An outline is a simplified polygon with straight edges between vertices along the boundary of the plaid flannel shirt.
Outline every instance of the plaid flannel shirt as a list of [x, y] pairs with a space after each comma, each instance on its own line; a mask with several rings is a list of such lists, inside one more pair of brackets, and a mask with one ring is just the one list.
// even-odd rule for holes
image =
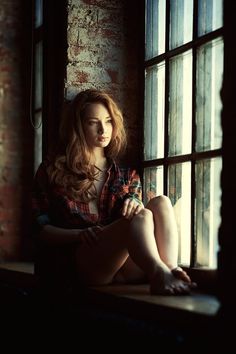
[[33, 191], [32, 205], [34, 224], [38, 227], [48, 224], [64, 228], [76, 228], [81, 229], [98, 225], [106, 225], [116, 220], [121, 217], [121, 210], [123, 203], [126, 198], [134, 198], [140, 201], [142, 200], [142, 190], [139, 176], [135, 169], [118, 167], [117, 163], [113, 162], [107, 172], [107, 177], [103, 186], [99, 201], [99, 215], [90, 212], [89, 207], [89, 203], [72, 200], [64, 193], [63, 188], [50, 184], [46, 169], [47, 164], [43, 161], [40, 165], [35, 175]]

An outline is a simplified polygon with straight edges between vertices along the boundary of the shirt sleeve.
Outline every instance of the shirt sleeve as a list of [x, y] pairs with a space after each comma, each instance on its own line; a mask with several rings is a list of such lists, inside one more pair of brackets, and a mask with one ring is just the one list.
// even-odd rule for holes
[[126, 199], [133, 199], [140, 203], [142, 202], [142, 187], [139, 175], [136, 170], [131, 168], [119, 167], [119, 169], [115, 179], [110, 187], [110, 201], [109, 205], [110, 215], [112, 221], [117, 219], [117, 218], [121, 217], [121, 211], [123, 204]]
[[33, 223], [33, 227], [37, 229], [36, 230], [41, 228], [43, 225], [50, 224], [49, 210], [49, 206], [50, 206], [48, 193], [49, 189], [49, 182], [45, 164], [41, 163], [34, 177], [33, 185], [32, 198], [32, 205]]

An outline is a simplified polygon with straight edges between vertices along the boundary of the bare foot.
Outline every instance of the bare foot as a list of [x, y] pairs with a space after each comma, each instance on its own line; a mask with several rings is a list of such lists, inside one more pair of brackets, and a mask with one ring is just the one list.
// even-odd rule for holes
[[179, 266], [177, 267], [172, 269], [171, 271], [174, 276], [178, 279], [180, 279], [184, 281], [184, 282], [191, 283], [191, 280], [187, 273], [180, 267]]
[[159, 269], [151, 279], [150, 282], [150, 290], [151, 294], [162, 295], [186, 295], [190, 293], [192, 288], [195, 287], [195, 283], [191, 283], [191, 281], [189, 277], [181, 274], [181, 277], [179, 278], [174, 275], [172, 271], [167, 270], [163, 269]]

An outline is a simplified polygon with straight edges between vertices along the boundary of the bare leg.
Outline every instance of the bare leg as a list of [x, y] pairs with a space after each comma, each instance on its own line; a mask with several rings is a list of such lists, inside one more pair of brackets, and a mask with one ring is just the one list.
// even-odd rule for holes
[[[78, 247], [76, 256], [78, 273], [81, 279], [88, 284], [107, 284], [112, 282], [117, 272], [123, 268], [123, 275], [126, 280], [143, 278], [145, 273], [150, 279], [156, 272], [156, 268], [161, 266], [169, 270], [161, 260], [159, 256], [154, 235], [154, 226], [152, 213], [149, 209], [144, 209], [130, 221], [123, 218], [112, 224], [106, 226], [98, 236], [98, 240], [92, 244], [83, 244]], [[135, 266], [129, 258], [129, 255], [135, 264]]]
[[148, 281], [147, 275], [146, 275], [140, 267], [136, 265], [136, 263], [132, 260], [130, 256], [129, 255], [127, 259], [123, 265], [116, 274], [113, 279], [114, 284], [115, 283], [122, 284], [134, 284], [147, 283]]
[[[121, 219], [114, 223], [104, 228], [102, 232], [98, 235], [98, 240], [92, 245], [85, 244], [78, 247], [77, 254], [77, 267], [80, 278], [87, 284], [95, 284], [99, 285], [111, 283], [114, 277], [117, 273], [123, 267], [127, 260], [129, 255], [137, 266], [136, 270], [140, 268], [142, 270], [141, 275], [146, 274], [150, 282], [150, 289], [152, 293], [161, 294], [188, 293], [190, 289], [188, 285], [175, 277], [165, 263], [161, 259], [159, 255], [154, 234], [154, 222], [152, 210], [147, 209], [143, 209], [138, 215], [134, 216], [132, 220]], [[133, 273], [129, 275], [132, 277], [138, 275]], [[130, 267], [130, 271], [134, 272], [134, 268]]]
[[85, 284], [94, 285], [100, 285], [112, 283], [114, 276], [124, 264], [129, 256], [127, 248], [127, 240], [129, 229], [129, 221], [123, 218], [103, 228], [101, 232], [97, 236], [97, 240], [93, 240], [90, 244], [84, 243], [78, 246], [76, 253], [76, 263], [79, 279], [82, 280]]
[[150, 200], [146, 207], [152, 211], [154, 220], [155, 230], [155, 237], [160, 257], [177, 278], [181, 279], [184, 281], [190, 282], [191, 281], [187, 273], [182, 270], [178, 265], [178, 237], [177, 226], [176, 222], [173, 208], [169, 198], [163, 195], [158, 197], [157, 197]]
[[[170, 204], [167, 203], [167, 197], [159, 198], [164, 202], [159, 204], [159, 212], [163, 214], [160, 218], [159, 227], [156, 231], [155, 219], [152, 210], [148, 209], [144, 209], [136, 216], [131, 220], [131, 232], [128, 244], [129, 254], [133, 260], [147, 275], [149, 279], [151, 293], [158, 294], [187, 294], [190, 290], [191, 284], [186, 282], [190, 279], [180, 279], [180, 277], [176, 277], [171, 270], [177, 266], [177, 254], [178, 250], [174, 250], [177, 246], [175, 238], [173, 248], [172, 245], [172, 236], [177, 237], [177, 234], [172, 235], [172, 231], [174, 230], [174, 220], [172, 220], [169, 211], [171, 211]], [[157, 240], [159, 236], [158, 232], [163, 232], [160, 234], [161, 242], [158, 243], [161, 244], [162, 257], [165, 256], [164, 260], [162, 260], [157, 244]], [[155, 233], [156, 239], [154, 236]]]
[[170, 271], [171, 270], [177, 267], [178, 251], [178, 238], [177, 227], [176, 223], [173, 209], [170, 201], [168, 197], [164, 196], [160, 196], [150, 200], [146, 207], [151, 210], [153, 215], [154, 221], [154, 232], [157, 245], [161, 260], [169, 267]]
[[[154, 233], [158, 251], [158, 255], [155, 256], [155, 258], [159, 256], [159, 262], [162, 261], [171, 270], [173, 275], [177, 278], [181, 279], [186, 282], [191, 282], [189, 276], [179, 267], [177, 263], [178, 257], [178, 235], [176, 222], [174, 213], [172, 205], [168, 197], [163, 195], [152, 199], [146, 206], [147, 209], [151, 210], [153, 218], [154, 224], [153, 224], [151, 219], [149, 223], [141, 221], [139, 226], [139, 220], [135, 232], [138, 233], [144, 233], [148, 230]], [[122, 275], [127, 279], [129, 279], [129, 272], [131, 268], [135, 266], [134, 262], [129, 257], [119, 273], [119, 276]], [[153, 248], [154, 244], [150, 247]], [[122, 282], [122, 277], [120, 277], [120, 278]], [[138, 220], [136, 218], [135, 222]], [[133, 258], [135, 257], [133, 254]]]

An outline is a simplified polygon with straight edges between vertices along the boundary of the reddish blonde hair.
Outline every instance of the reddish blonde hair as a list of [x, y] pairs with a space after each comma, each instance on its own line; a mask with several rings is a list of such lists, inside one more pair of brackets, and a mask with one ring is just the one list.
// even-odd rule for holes
[[59, 132], [60, 153], [58, 153], [49, 166], [47, 171], [49, 175], [50, 181], [64, 188], [67, 195], [72, 198], [87, 201], [96, 198], [96, 192], [94, 186], [98, 171], [92, 161], [92, 154], [89, 149], [85, 137], [83, 127], [83, 121], [85, 118], [85, 110], [88, 105], [92, 103], [100, 103], [104, 105], [108, 111], [112, 119], [113, 131], [111, 140], [109, 144], [105, 149], [105, 154], [108, 159], [114, 160], [122, 152], [126, 146], [126, 133], [124, 128], [123, 115], [112, 97], [105, 92], [93, 89], [88, 89], [77, 94], [68, 106], [62, 116]]

